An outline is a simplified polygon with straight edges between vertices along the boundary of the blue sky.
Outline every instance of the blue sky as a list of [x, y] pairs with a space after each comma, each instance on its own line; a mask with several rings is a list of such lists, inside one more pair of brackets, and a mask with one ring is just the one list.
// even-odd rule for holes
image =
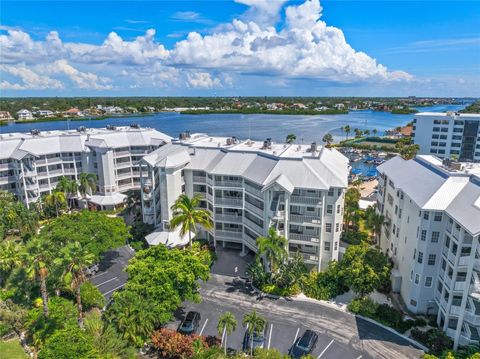
[[229, 95], [405, 96], [480, 96], [480, 3], [476, 1], [317, 1], [238, 0], [234, 1], [117, 1], [51, 2], [2, 1], [0, 20], [0, 88], [2, 96], [85, 95], [91, 96], [150, 95]]

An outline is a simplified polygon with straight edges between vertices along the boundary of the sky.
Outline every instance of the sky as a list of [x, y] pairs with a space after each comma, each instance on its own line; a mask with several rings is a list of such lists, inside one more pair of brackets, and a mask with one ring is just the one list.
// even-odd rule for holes
[[0, 2], [0, 96], [304, 96], [401, 96], [480, 97], [480, 1], [357, 1], [321, 0], [292, 1], [276, 0], [194, 1], [17, 1]]

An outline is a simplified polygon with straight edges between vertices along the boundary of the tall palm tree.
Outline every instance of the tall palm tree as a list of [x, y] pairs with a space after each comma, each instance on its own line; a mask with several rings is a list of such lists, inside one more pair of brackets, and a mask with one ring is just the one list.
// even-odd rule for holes
[[377, 136], [378, 131], [375, 127], [372, 131], [372, 134], [375, 136]]
[[45, 317], [49, 317], [48, 300], [48, 295], [46, 282], [49, 272], [49, 268], [52, 263], [52, 258], [51, 245], [49, 241], [41, 237], [37, 237], [28, 242], [26, 250], [23, 254], [23, 262], [27, 275], [30, 280], [38, 280], [40, 283], [40, 289], [43, 305], [43, 310]]
[[130, 190], [126, 192], [127, 197], [125, 210], [128, 215], [134, 215], [134, 219], [137, 220], [141, 213], [141, 198], [140, 196], [141, 194], [139, 190]]
[[66, 205], [66, 198], [64, 193], [63, 192], [53, 191], [52, 193], [45, 196], [45, 204], [49, 206], [55, 207], [56, 215], [57, 218], [59, 215], [59, 210], [65, 203]]
[[78, 189], [79, 187], [77, 182], [73, 180], [71, 180], [64, 176], [62, 176], [57, 184], [55, 188], [56, 191], [63, 192], [66, 196], [68, 199], [68, 208], [72, 208], [72, 198], [78, 194]]
[[385, 217], [382, 215], [377, 213], [375, 207], [375, 206], [371, 207], [368, 207], [365, 212], [365, 219], [366, 217], [365, 225], [372, 233], [372, 235], [378, 243], [378, 240], [381, 232], [381, 228], [382, 226], [385, 222]]
[[75, 295], [78, 312], [78, 323], [80, 327], [83, 327], [83, 311], [81, 299], [80, 287], [87, 279], [86, 270], [95, 262], [95, 255], [84, 248], [77, 242], [68, 244], [62, 251], [61, 257], [57, 259], [57, 264], [64, 266], [64, 271], [62, 276], [66, 284], [69, 285]]
[[287, 255], [286, 247], [288, 242], [286, 238], [279, 235], [273, 226], [269, 228], [268, 235], [265, 237], [258, 237], [256, 241], [257, 246], [259, 255], [264, 255], [268, 263], [269, 268], [271, 272], [275, 272], [277, 269], [279, 264], [283, 262]]
[[351, 129], [349, 125], [346, 125], [344, 128], [345, 134], [346, 132], [346, 140], [348, 140], [348, 136], [351, 131]]
[[341, 126], [340, 129], [342, 135], [342, 139], [343, 141], [343, 137], [345, 130], [345, 126]]
[[235, 317], [231, 312], [227, 311], [220, 316], [217, 327], [218, 332], [222, 337], [222, 342], [224, 337], [225, 338], [225, 342], [224, 346], [225, 350], [225, 356], [227, 352], [227, 337], [235, 330], [237, 325], [237, 321]]
[[92, 173], [81, 173], [79, 177], [79, 184], [78, 189], [81, 195], [85, 198], [87, 194], [89, 194], [93, 193], [96, 189], [97, 182], [97, 178], [96, 174]]
[[294, 134], [288, 134], [286, 137], [286, 143], [290, 144], [294, 142], [296, 139], [296, 135]]
[[251, 344], [251, 355], [253, 355], [253, 338], [254, 333], [258, 333], [257, 334], [262, 332], [266, 325], [266, 321], [264, 318], [257, 314], [255, 310], [252, 312], [248, 313], [244, 315], [242, 323], [243, 326], [247, 326]]
[[173, 217], [170, 222], [170, 227], [174, 229], [180, 226], [181, 227], [180, 234], [183, 236], [188, 233], [190, 247], [192, 244], [192, 233], [197, 234], [197, 225], [203, 226], [206, 229], [211, 229], [213, 226], [210, 214], [206, 209], [199, 208], [199, 203], [202, 198], [200, 195], [196, 195], [192, 198], [189, 198], [186, 194], [180, 195], [171, 208], [173, 212]]

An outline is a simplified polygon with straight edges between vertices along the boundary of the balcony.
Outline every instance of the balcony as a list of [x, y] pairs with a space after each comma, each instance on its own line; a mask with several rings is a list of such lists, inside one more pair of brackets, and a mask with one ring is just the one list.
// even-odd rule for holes
[[132, 167], [132, 163], [129, 161], [125, 161], [127, 162], [117, 162], [115, 165], [116, 168], [118, 169], [123, 168]]
[[50, 176], [59, 174], [63, 174], [63, 170], [61, 169], [57, 169], [53, 170], [49, 170], [48, 172]]
[[303, 223], [320, 225], [321, 224], [321, 220], [319, 216], [312, 216], [300, 214], [291, 214], [290, 216], [290, 220], [291, 222], [300, 223], [302, 224]]
[[215, 237], [217, 237], [217, 239], [233, 239], [240, 240], [243, 238], [243, 234], [242, 232], [224, 231], [220, 230], [216, 230], [215, 233]]
[[75, 172], [75, 168], [64, 168], [64, 173], [67, 174], [75, 174], [76, 170]]
[[248, 185], [244, 185], [246, 186], [244, 187], [246, 192], [255, 196], [263, 200], [263, 194], [261, 190], [259, 189], [254, 188]]
[[470, 260], [470, 256], [461, 256], [459, 259], [459, 266], [468, 266]]
[[264, 214], [264, 210], [261, 209], [250, 203], [245, 201], [245, 209], [246, 209], [251, 212], [263, 218]]
[[449, 252], [447, 257], [450, 262], [454, 265], [456, 264], [456, 255], [451, 252]]
[[215, 205], [218, 206], [233, 207], [238, 208], [242, 208], [243, 204], [243, 200], [241, 199], [234, 198], [220, 197], [216, 197], [215, 200]]
[[289, 241], [294, 242], [304, 242], [315, 243], [319, 243], [319, 240], [318, 235], [310, 234], [304, 234], [294, 233], [290, 233], [288, 237]]
[[219, 181], [215, 180], [215, 186], [220, 187], [227, 187], [232, 188], [232, 187], [236, 188], [243, 187], [243, 182], [241, 181], [235, 181], [223, 180]]
[[465, 310], [464, 317], [465, 320], [471, 324], [472, 324], [475, 326], [480, 326], [480, 315], [475, 315], [475, 313], [473, 313], [467, 310]]
[[236, 223], [242, 223], [242, 216], [240, 215], [221, 214], [215, 214], [215, 221], [223, 222]]
[[131, 178], [132, 176], [131, 172], [125, 172], [123, 173], [117, 173], [117, 179], [122, 179]]
[[452, 287], [452, 279], [447, 275], [445, 275], [444, 279], [444, 283], [450, 290]]
[[460, 306], [456, 306], [452, 304], [450, 308], [450, 314], [458, 316], [460, 316], [462, 312], [462, 307]]
[[256, 223], [245, 217], [244, 218], [244, 224], [252, 230], [256, 232], [260, 235], [263, 235], [263, 227], [262, 227]]
[[457, 291], [465, 291], [468, 286], [467, 282], [463, 281], [463, 282], [456, 281], [454, 285], [454, 290]]
[[[318, 263], [319, 259], [319, 258], [317, 255], [313, 254], [302, 253], [300, 252], [305, 262], [305, 263], [316, 264]], [[292, 252], [290, 256], [292, 259], [293, 257]]]
[[114, 157], [116, 158], [121, 157], [128, 156], [130, 155], [130, 151], [128, 150], [124, 150], [126, 151], [115, 151], [114, 153]]
[[291, 203], [294, 204], [300, 204], [316, 206], [321, 206], [322, 203], [321, 198], [312, 197], [300, 196], [293, 195], [292, 197], [291, 195]]
[[206, 183], [206, 177], [204, 176], [193, 176], [193, 182], [198, 183]]

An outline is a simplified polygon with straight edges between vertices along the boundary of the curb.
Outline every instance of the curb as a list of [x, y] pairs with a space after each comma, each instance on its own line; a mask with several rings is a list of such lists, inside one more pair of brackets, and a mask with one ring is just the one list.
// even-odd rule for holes
[[[267, 298], [272, 299], [278, 299], [282, 298], [296, 301], [311, 302], [316, 301], [321, 305], [326, 305], [329, 307], [345, 313], [348, 313], [355, 317], [376, 325], [396, 335], [409, 342], [414, 346], [422, 350], [426, 353], [430, 352], [427, 347], [413, 339], [400, 333], [394, 329], [372, 319], [361, 315], [355, 314], [347, 310], [340, 308], [334, 304], [326, 301], [321, 301], [313, 298], [308, 297], [305, 299], [294, 297], [287, 297], [268, 294], [263, 292], [257, 288], [252, 284], [252, 288], [254, 289], [255, 293]], [[312, 299], [312, 301], [307, 300]]]

